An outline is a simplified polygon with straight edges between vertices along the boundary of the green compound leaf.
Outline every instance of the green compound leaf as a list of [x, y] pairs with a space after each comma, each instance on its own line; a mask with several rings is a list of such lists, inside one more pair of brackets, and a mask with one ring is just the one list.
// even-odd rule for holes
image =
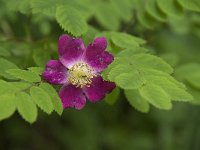
[[148, 113], [147, 112], [149, 111], [150, 107], [148, 102], [142, 97], [138, 91], [139, 90], [125, 90], [125, 95], [129, 103], [136, 109], [142, 112]]
[[30, 92], [31, 96], [34, 101], [38, 106], [39, 107], [45, 112], [48, 114], [52, 114], [51, 113], [53, 110], [53, 105], [51, 99], [51, 98], [48, 94], [47, 92], [42, 89], [38, 87], [32, 87], [30, 90]]
[[[107, 77], [104, 79], [107, 79], [111, 81], [116, 82], [116, 77], [123, 73], [128, 73], [130, 74], [134, 72], [135, 71], [142, 73], [141, 75], [138, 75], [138, 77], [142, 78], [142, 75], [145, 72], [149, 71], [149, 69], [153, 70], [153, 73], [164, 75], [166, 74], [163, 72], [169, 73], [171, 73], [173, 72], [173, 68], [170, 66], [160, 58], [149, 54], [136, 54], [135, 56], [133, 52], [132, 57], [130, 53], [128, 53], [123, 53], [122, 57], [119, 53], [118, 57], [116, 57], [113, 63], [104, 71], [103, 76], [103, 77]], [[159, 72], [154, 70], [160, 70]], [[125, 54], [126, 54], [128, 55], [126, 56]], [[124, 51], [126, 51], [125, 49]], [[164, 71], [162, 72], [160, 71]], [[143, 81], [142, 79], [141, 81]]]
[[20, 92], [22, 93], [16, 94], [16, 98], [15, 102], [17, 107], [17, 109], [19, 113], [22, 117], [24, 119], [30, 123], [32, 123], [36, 121], [37, 117], [37, 109], [36, 105], [32, 100], [30, 96], [26, 93], [24, 92]]
[[14, 94], [4, 94], [6, 95], [1, 95], [0, 98], [0, 121], [10, 117], [12, 115], [13, 115], [16, 109], [15, 101], [15, 97]]
[[48, 93], [51, 98], [51, 100], [53, 104], [55, 111], [60, 115], [61, 115], [63, 111], [63, 107], [61, 101], [61, 99], [59, 97], [57, 92], [56, 91], [50, 84], [46, 83], [42, 83], [39, 87], [43, 89], [44, 91]]
[[75, 36], [80, 36], [85, 33], [87, 32], [88, 26], [86, 20], [79, 11], [69, 6], [58, 6], [56, 10], [56, 18], [61, 27], [66, 31], [70, 33]]
[[41, 80], [40, 76], [39, 76], [33, 72], [25, 70], [17, 69], [10, 69], [6, 71], [8, 73], [12, 76], [19, 79], [30, 82], [40, 82]]
[[17, 79], [7, 73], [6, 74], [6, 70], [11, 69], [17, 69], [18, 67], [13, 63], [3, 58], [0, 58], [0, 76], [3, 76], [4, 78], [11, 79]]
[[[170, 109], [172, 106], [170, 101], [190, 101], [194, 98], [186, 91], [186, 86], [174, 79], [170, 74], [174, 73], [173, 72], [173, 68], [160, 58], [149, 54], [145, 54], [139, 53], [134, 54], [135, 50], [127, 49], [129, 50], [124, 50], [116, 56], [113, 62], [103, 73], [103, 77], [108, 80], [114, 82], [121, 88], [125, 90], [135, 91], [137, 93], [137, 99], [140, 99], [142, 96], [142, 99], [158, 108], [163, 109]], [[137, 104], [132, 104], [135, 108]], [[136, 108], [140, 110], [141, 108]]]
[[167, 109], [165, 110], [171, 109], [172, 106], [170, 98], [168, 94], [160, 87], [155, 84], [147, 83], [149, 84], [147, 84], [139, 89], [139, 91], [142, 97], [147, 101], [156, 107], [162, 109]]

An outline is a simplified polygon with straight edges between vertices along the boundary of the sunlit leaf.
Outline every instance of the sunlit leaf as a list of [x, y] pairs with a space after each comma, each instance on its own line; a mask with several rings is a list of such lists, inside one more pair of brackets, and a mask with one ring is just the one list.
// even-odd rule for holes
[[6, 95], [1, 95], [0, 98], [0, 120], [2, 120], [10, 117], [14, 113], [16, 109], [15, 100], [15, 96], [12, 94], [4, 94]]
[[24, 92], [22, 92], [16, 95], [16, 97], [15, 104], [16, 102], [17, 109], [19, 113], [22, 117], [24, 119], [30, 123], [32, 123], [36, 121], [37, 115], [37, 109], [36, 105], [33, 101], [29, 95]]
[[31, 88], [30, 91], [31, 97], [38, 106], [39, 107], [45, 112], [49, 114], [53, 111], [53, 105], [51, 99], [51, 98], [47, 92], [42, 89], [38, 87], [35, 87], [35, 86]]

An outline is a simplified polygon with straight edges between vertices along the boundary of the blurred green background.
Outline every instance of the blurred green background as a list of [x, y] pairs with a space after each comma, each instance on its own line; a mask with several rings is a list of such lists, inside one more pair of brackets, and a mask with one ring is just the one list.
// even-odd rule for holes
[[[149, 113], [145, 114], [137, 111], [129, 105], [122, 91], [114, 104], [110, 105], [104, 101], [94, 104], [87, 103], [86, 107], [80, 111], [70, 109], [64, 111], [61, 117], [54, 113], [49, 116], [40, 111], [38, 116], [38, 120], [32, 125], [26, 122], [16, 113], [10, 118], [0, 122], [0, 150], [55, 150], [59, 149], [76, 150], [176, 150], [200, 150], [200, 105], [200, 89], [195, 87], [187, 82], [185, 82], [188, 88], [195, 98], [193, 104], [189, 103], [174, 103], [173, 109], [169, 111], [160, 110], [152, 107]], [[81, 36], [86, 43], [92, 40], [96, 34], [103, 34], [103, 31], [118, 31], [133, 34], [146, 40], [147, 42], [146, 46], [152, 53], [161, 57], [175, 68], [175, 75], [180, 66], [192, 63], [200, 64], [200, 17], [199, 13], [186, 8], [181, 5], [181, 0], [177, 0], [179, 7], [169, 6], [171, 12], [167, 12], [161, 6], [159, 9], [163, 10], [164, 17], [154, 14], [148, 6], [147, 0], [101, 0], [93, 1], [89, 0], [85, 1], [81, 0], [71, 1], [65, 1], [74, 7], [82, 11], [86, 17], [89, 27], [87, 33]], [[50, 4], [43, 9], [37, 5], [43, 0], [25, 0], [19, 1], [15, 0], [0, 0], [0, 46], [9, 50], [9, 54], [2, 56], [15, 63], [22, 68], [44, 64], [51, 58], [57, 58], [57, 38], [64, 32], [56, 20], [52, 15], [53, 11], [52, 4], [56, 2], [52, 0], [46, 2]], [[180, 80], [186, 76], [188, 72], [175, 76]], [[166, 20], [161, 20], [166, 17]]]
[[127, 104], [125, 100], [121, 99], [114, 105], [110, 106], [103, 102], [96, 104], [88, 104], [82, 111], [70, 110], [66, 110], [60, 118], [56, 113], [50, 116], [40, 113], [37, 122], [32, 125], [29, 124], [20, 118], [18, 114], [14, 115], [8, 120], [2, 121], [0, 124], [0, 149], [19, 150], [35, 149], [42, 150], [47, 149], [52, 150], [59, 149], [80, 150], [78, 149], [89, 150], [199, 150], [200, 146], [199, 142], [200, 136], [200, 121], [199, 117], [200, 109], [198, 106], [193, 106], [186, 104], [178, 104], [170, 111], [164, 111], [153, 109], [147, 114], [143, 114], [134, 110]]

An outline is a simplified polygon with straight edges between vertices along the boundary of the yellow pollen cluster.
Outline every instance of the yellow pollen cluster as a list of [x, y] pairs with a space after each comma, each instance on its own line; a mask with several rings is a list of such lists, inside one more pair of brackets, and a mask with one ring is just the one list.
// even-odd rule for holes
[[83, 88], [85, 86], [89, 87], [92, 82], [92, 78], [96, 76], [93, 69], [87, 64], [83, 62], [79, 62], [77, 63], [70, 68], [68, 72], [69, 74], [68, 80], [69, 82], [77, 87], [79, 87]]

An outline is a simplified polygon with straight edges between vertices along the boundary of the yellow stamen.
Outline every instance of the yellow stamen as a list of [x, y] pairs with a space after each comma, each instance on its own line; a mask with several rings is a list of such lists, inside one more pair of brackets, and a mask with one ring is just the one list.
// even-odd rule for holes
[[81, 87], [82, 88], [86, 86], [89, 87], [92, 82], [92, 78], [96, 77], [96, 74], [95, 74], [93, 69], [87, 64], [83, 62], [78, 62], [69, 69], [69, 75], [68, 80], [69, 82], [77, 87]]

